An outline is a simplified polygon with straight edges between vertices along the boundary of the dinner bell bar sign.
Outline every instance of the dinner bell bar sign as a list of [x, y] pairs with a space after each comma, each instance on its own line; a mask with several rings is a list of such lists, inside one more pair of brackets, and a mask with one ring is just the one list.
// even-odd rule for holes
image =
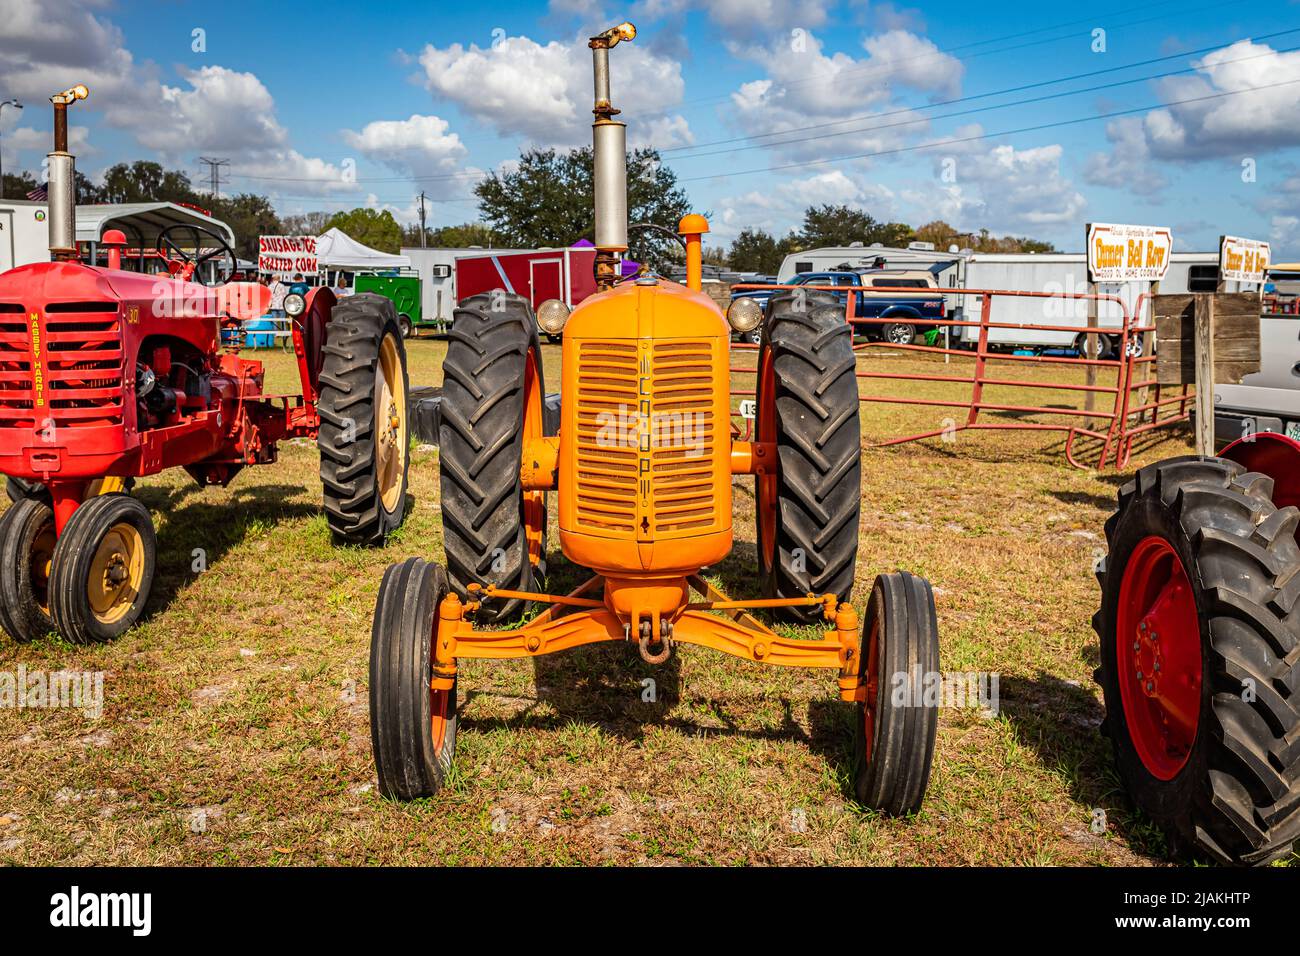
[[1224, 235], [1220, 241], [1220, 280], [1225, 281], [1235, 281], [1251, 283], [1263, 283], [1270, 260], [1271, 251], [1269, 243], [1250, 239]]
[[1173, 240], [1171, 230], [1166, 227], [1102, 223], [1090, 223], [1087, 228], [1087, 257], [1088, 279], [1092, 282], [1158, 281], [1163, 279], [1168, 269], [1172, 253]]
[[262, 273], [315, 275], [318, 271], [316, 236], [259, 236], [258, 271]]

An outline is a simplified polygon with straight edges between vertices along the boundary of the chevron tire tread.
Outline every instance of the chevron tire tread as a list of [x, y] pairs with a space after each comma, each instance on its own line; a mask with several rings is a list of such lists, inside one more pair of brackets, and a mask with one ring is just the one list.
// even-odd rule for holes
[[[1295, 507], [1278, 508], [1272, 503], [1273, 479], [1223, 459], [1186, 456], [1144, 467], [1118, 493], [1118, 508], [1105, 526], [1109, 553], [1098, 571], [1103, 603], [1092, 621], [1101, 642], [1101, 665], [1096, 675], [1105, 695], [1108, 728], [1120, 773], [1135, 803], [1164, 829], [1175, 852], [1233, 865], [1261, 865], [1289, 854], [1300, 837], [1300, 550], [1295, 537], [1300, 514]], [[1136, 753], [1125, 720], [1116, 663], [1116, 630], [1120, 587], [1133, 547], [1149, 534], [1163, 536], [1178, 553], [1189, 576], [1196, 600], [1203, 663], [1202, 706], [1197, 734], [1186, 764], [1171, 780], [1163, 781], [1149, 773]]]
[[[772, 566], [760, 568], [767, 594], [774, 597], [802, 597], [809, 593], [832, 593], [847, 602], [853, 586], [857, 550], [861, 494], [861, 439], [855, 355], [852, 350], [852, 331], [837, 300], [827, 292], [773, 295], [764, 328], [765, 348], [771, 349], [779, 472], [777, 477], [775, 536]], [[785, 607], [777, 614], [793, 623], [815, 623], [821, 619], [821, 607]], [[759, 546], [761, 564], [766, 548]], [[760, 393], [758, 403], [770, 400]]]

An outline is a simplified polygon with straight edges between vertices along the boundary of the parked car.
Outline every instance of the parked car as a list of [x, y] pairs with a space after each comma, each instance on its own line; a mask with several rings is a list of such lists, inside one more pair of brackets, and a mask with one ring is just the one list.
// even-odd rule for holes
[[[869, 322], [855, 323], [859, 334], [901, 345], [911, 344], [947, 317], [945, 300], [932, 273], [925, 270], [851, 270], [801, 274], [791, 280], [790, 285], [835, 286], [838, 300], [847, 308], [850, 288], [855, 288], [854, 316], [858, 319], [893, 319], [888, 323]], [[774, 290], [735, 290], [731, 298], [752, 297], [766, 304]], [[751, 341], [757, 341], [757, 330], [749, 335]], [[916, 289], [912, 293], [901, 289]]]
[[1276, 317], [1261, 317], [1260, 371], [1246, 376], [1240, 384], [1215, 384], [1215, 442], [1218, 447], [1252, 434], [1271, 431], [1300, 441], [1300, 316]]

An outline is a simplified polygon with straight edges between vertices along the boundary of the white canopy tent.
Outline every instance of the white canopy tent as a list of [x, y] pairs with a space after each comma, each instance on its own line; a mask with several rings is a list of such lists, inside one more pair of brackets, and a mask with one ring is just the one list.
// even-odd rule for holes
[[320, 270], [366, 271], [379, 271], [391, 269], [409, 268], [412, 262], [408, 256], [385, 253], [361, 244], [337, 228], [333, 228], [317, 238], [317, 257]]

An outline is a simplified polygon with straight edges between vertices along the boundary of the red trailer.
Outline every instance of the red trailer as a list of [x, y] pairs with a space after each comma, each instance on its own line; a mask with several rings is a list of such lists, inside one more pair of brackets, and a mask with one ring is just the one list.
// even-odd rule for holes
[[495, 253], [459, 258], [455, 261], [457, 301], [499, 289], [522, 296], [529, 301], [534, 310], [547, 299], [560, 299], [572, 308], [596, 291], [594, 272], [595, 249], [589, 245], [565, 248]]

